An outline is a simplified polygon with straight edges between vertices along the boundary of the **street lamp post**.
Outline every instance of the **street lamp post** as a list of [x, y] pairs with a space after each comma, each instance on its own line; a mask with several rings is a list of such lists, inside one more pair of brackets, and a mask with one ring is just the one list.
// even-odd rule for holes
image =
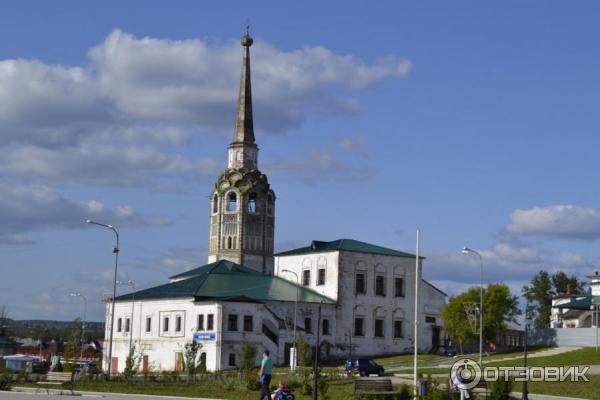
[[527, 300], [525, 311], [525, 317], [524, 324], [525, 322], [524, 337], [524, 366], [526, 379], [524, 379], [523, 383], [522, 400], [528, 400], [528, 380], [529, 378], [527, 361], [528, 349], [528, 337], [529, 315], [529, 303]]
[[297, 315], [297, 308], [299, 288], [300, 283], [299, 282], [299, 277], [297, 273], [293, 271], [286, 269], [282, 269], [281, 272], [285, 272], [293, 274], [296, 278], [297, 283], [296, 290], [296, 296], [294, 306], [294, 319], [293, 338], [294, 346], [293, 344], [294, 352], [294, 356], [292, 362], [292, 371], [294, 372], [296, 368], [297, 362], [297, 346], [296, 337]]
[[479, 310], [480, 324], [479, 328], [480, 332], [479, 345], [479, 365], [482, 371], [483, 369], [483, 357], [482, 359], [483, 353], [483, 260], [481, 254], [476, 251], [466, 247], [463, 247], [462, 252], [463, 254], [467, 254], [471, 253], [478, 256], [480, 260], [480, 301]]
[[108, 370], [108, 376], [110, 377], [112, 373], [112, 351], [113, 343], [114, 321], [115, 304], [116, 290], [117, 279], [118, 261], [118, 257], [120, 249], [119, 246], [119, 234], [117, 230], [114, 226], [107, 224], [100, 223], [92, 220], [87, 219], [85, 223], [96, 225], [112, 230], [115, 235], [116, 239], [116, 245], [114, 246], [112, 251], [115, 255], [114, 271], [113, 288], [113, 292], [111, 300], [111, 314], [110, 323], [109, 346], [108, 358], [107, 362]]
[[594, 302], [594, 296], [592, 299], [592, 306], [591, 304], [590, 309], [592, 312], [592, 324], [595, 321], [594, 327], [595, 325], [595, 332], [596, 336], [595, 341], [595, 350], [597, 353], [598, 349], [598, 324], [600, 305]]
[[83, 301], [84, 306], [83, 313], [82, 326], [82, 330], [80, 348], [80, 360], [84, 359], [83, 358], [83, 352], [85, 337], [85, 326], [87, 307], [87, 298], [79, 292], [74, 292], [69, 294], [69, 296], [74, 297], [78, 297], [82, 299]]
[[[134, 315], [135, 293], [135, 282], [131, 280], [129, 280], [125, 282], [123, 281], [117, 281], [117, 284], [129, 286], [132, 290], [132, 298], [131, 317], [129, 329], [130, 336], [129, 341], [129, 355], [131, 358], [132, 354], [132, 346], [133, 342], [132, 340], [134, 320]], [[141, 314], [140, 317], [141, 319]]]

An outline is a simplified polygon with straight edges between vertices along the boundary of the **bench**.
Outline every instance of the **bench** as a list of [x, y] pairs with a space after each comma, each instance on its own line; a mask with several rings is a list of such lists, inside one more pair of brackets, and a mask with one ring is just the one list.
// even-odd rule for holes
[[[47, 392], [47, 394], [50, 394], [48, 385], [49, 386], [55, 385], [60, 387], [61, 391], [60, 394], [63, 394], [62, 389], [66, 383], [69, 383], [70, 389], [71, 394], [73, 394], [74, 378], [74, 374], [71, 372], [48, 372], [45, 377], [45, 380], [36, 382], [37, 384], [41, 386], [43, 385]], [[38, 391], [43, 388], [39, 387]]]
[[400, 393], [400, 392], [394, 389], [390, 378], [364, 378], [356, 379], [354, 383], [355, 400], [360, 400], [362, 395], [370, 395], [368, 396], [377, 395], [396, 395]]
[[[481, 379], [476, 386], [468, 390], [469, 393], [482, 395], [483, 397], [487, 399], [489, 394], [489, 389], [488, 391], [487, 382], [483, 379]], [[450, 379], [448, 386], [449, 397], [452, 399], [460, 399], [460, 390], [456, 386], [452, 384]]]

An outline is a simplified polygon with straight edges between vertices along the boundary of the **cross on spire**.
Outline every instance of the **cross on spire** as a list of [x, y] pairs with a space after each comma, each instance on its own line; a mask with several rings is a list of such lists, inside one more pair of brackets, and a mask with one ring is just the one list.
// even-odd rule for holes
[[249, 23], [246, 27], [246, 33], [241, 39], [241, 43], [244, 49], [241, 77], [238, 97], [236, 121], [233, 143], [255, 144], [255, 139], [253, 125], [252, 100], [251, 87], [250, 60], [250, 56], [249, 47], [253, 44], [253, 40], [249, 33]]

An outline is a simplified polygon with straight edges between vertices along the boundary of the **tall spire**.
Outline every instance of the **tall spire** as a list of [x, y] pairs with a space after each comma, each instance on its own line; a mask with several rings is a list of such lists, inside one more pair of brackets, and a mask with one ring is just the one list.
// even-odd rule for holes
[[255, 139], [253, 127], [252, 102], [250, 66], [250, 56], [249, 47], [253, 44], [253, 40], [249, 34], [249, 26], [247, 26], [245, 35], [241, 38], [241, 43], [244, 49], [242, 69], [238, 100], [236, 122], [233, 144], [238, 143], [251, 144], [255, 144]]

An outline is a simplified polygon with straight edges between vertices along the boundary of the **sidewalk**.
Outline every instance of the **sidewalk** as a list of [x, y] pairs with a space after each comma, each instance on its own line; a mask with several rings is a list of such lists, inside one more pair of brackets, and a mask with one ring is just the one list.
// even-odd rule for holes
[[[196, 397], [164, 396], [158, 395], [130, 394], [124, 393], [102, 392], [80, 391], [74, 391], [75, 396], [86, 398], [100, 398], [110, 400], [154, 400], [152, 399], [161, 400], [227, 400], [225, 399], [204, 398]], [[64, 389], [61, 396], [61, 390], [53, 389], [49, 389], [48, 392], [43, 388], [41, 389], [29, 387], [13, 387], [12, 391], [8, 392], [0, 392], [0, 400], [23, 400], [34, 399], [36, 395], [43, 395], [46, 400], [60, 399], [64, 400], [66, 396], [71, 396], [70, 391]], [[47, 393], [51, 393], [49, 397]]]

